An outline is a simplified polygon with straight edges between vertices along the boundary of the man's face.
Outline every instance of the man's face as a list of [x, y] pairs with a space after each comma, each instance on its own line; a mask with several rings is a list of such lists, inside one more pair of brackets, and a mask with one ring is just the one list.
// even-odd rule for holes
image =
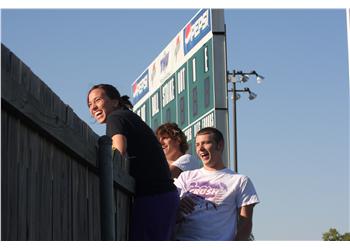
[[218, 144], [215, 142], [213, 134], [204, 134], [202, 135], [197, 135], [196, 138], [196, 153], [203, 163], [204, 166], [213, 168], [214, 167], [219, 163], [221, 162], [222, 152], [222, 147], [223, 147], [222, 143]]
[[166, 157], [168, 158], [170, 157], [177, 152], [180, 151], [180, 144], [176, 139], [172, 139], [168, 134], [158, 135], [158, 139], [161, 145], [162, 145], [163, 151]]

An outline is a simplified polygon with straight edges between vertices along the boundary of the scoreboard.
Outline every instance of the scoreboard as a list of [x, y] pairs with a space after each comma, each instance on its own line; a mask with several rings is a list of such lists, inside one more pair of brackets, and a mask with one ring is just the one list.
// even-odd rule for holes
[[184, 131], [190, 146], [189, 153], [195, 155], [195, 135], [202, 127], [215, 127], [221, 131], [225, 139], [224, 161], [227, 167], [229, 162], [228, 102], [227, 90], [226, 41], [226, 35], [223, 10], [215, 9], [201, 9], [184, 27], [136, 80], [132, 85], [134, 111], [154, 130], [163, 123], [174, 122]]

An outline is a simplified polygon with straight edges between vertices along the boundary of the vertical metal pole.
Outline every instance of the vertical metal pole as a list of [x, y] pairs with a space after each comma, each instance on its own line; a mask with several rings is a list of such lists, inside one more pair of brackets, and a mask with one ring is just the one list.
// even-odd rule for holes
[[[233, 143], [234, 157], [233, 155], [234, 161], [234, 170], [237, 174], [238, 173], [237, 154], [237, 120], [236, 101], [236, 82], [234, 81], [232, 82], [233, 86], [232, 92], [233, 96], [233, 134]], [[235, 76], [235, 70], [233, 73], [233, 76]]]
[[111, 139], [107, 136], [101, 136], [98, 141], [99, 146], [98, 151], [98, 163], [100, 174], [100, 195], [101, 227], [101, 240], [108, 241], [115, 240], [115, 233], [113, 201], [113, 177], [112, 154], [112, 143]]

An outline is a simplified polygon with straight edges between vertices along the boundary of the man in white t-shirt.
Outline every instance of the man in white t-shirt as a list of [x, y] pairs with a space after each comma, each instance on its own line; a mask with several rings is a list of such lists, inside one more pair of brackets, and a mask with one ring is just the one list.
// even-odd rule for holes
[[248, 240], [250, 236], [252, 228], [252, 222], [253, 208], [255, 204], [259, 203], [259, 199], [252, 183], [248, 177], [240, 174], [235, 173], [231, 170], [225, 167], [222, 158], [222, 154], [224, 147], [224, 140], [220, 131], [214, 128], [208, 127], [197, 132], [196, 139], [196, 151], [203, 164], [201, 169], [183, 172], [174, 182], [177, 187], [181, 198], [180, 202], [179, 211], [178, 222], [175, 239], [178, 240]]
[[195, 157], [191, 155], [186, 153], [188, 149], [188, 145], [186, 137], [182, 130], [178, 126], [176, 123], [165, 123], [158, 127], [156, 131], [156, 135], [158, 139], [161, 144], [165, 155], [168, 162], [169, 168], [173, 178], [177, 178], [181, 172], [191, 170], [197, 169], [200, 167], [200, 163]]

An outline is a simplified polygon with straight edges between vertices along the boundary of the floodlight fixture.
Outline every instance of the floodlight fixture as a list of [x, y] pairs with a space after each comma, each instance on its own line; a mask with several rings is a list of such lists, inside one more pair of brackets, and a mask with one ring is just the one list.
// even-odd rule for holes
[[250, 91], [249, 94], [248, 100], [249, 98], [249, 100], [253, 100], [257, 97], [257, 93], [256, 95], [255, 93]]
[[259, 74], [256, 78], [256, 80], [258, 84], [262, 83], [262, 82], [264, 79], [264, 77], [260, 75]]
[[[264, 77], [263, 76], [258, 74], [255, 70], [248, 72], [239, 71], [233, 70], [233, 72], [231, 73], [227, 71], [227, 76], [228, 82], [236, 83], [237, 82], [243, 82], [243, 83], [247, 82], [250, 78], [251, 75], [255, 75], [256, 76], [256, 80], [259, 85], [264, 79]], [[238, 80], [237, 78], [238, 75]]]
[[228, 71], [227, 72], [227, 78], [228, 82], [233, 82], [231, 83], [235, 82], [235, 76], [231, 73]]
[[236, 93], [235, 94], [235, 100], [239, 100], [241, 96], [240, 94]]
[[249, 76], [248, 74], [243, 74], [241, 77], [241, 82], [245, 83], [246, 82], [248, 81], [250, 77]]

